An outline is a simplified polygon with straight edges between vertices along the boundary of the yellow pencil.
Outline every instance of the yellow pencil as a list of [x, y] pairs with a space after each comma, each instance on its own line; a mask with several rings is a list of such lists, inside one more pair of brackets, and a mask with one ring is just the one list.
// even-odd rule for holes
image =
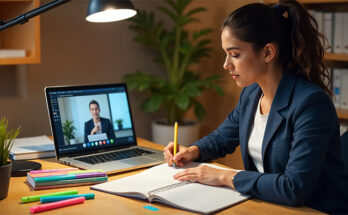
[[[175, 122], [174, 129], [174, 147], [173, 154], [175, 157], [177, 150], [177, 144], [178, 128], [178, 124], [179, 123]], [[173, 162], [173, 167], [174, 167], [176, 166], [175, 162]]]

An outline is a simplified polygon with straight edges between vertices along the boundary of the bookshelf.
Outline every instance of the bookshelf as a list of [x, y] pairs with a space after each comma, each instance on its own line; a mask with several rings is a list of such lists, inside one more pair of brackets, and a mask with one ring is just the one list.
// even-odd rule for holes
[[[30, 19], [29, 22], [22, 25], [17, 25], [4, 30], [0, 32], [0, 49], [26, 49], [26, 56], [17, 58], [0, 58], [0, 65], [8, 65], [27, 64], [31, 64], [40, 63], [41, 56], [40, 31], [40, 19], [38, 15], [37, 17]], [[40, 0], [0, 0], [0, 19], [5, 21], [13, 18], [31, 10], [40, 6]]]
[[[305, 9], [313, 9], [321, 11], [342, 12], [348, 12], [348, 0], [297, 0], [301, 3], [307, 8]], [[326, 53], [324, 57], [325, 63], [327, 66], [334, 67], [340, 67], [345, 66], [345, 68], [348, 64], [348, 54], [346, 53]], [[339, 120], [348, 121], [348, 110], [345, 110], [338, 108], [336, 109]], [[274, 4], [278, 3], [278, 0], [265, 0], [263, 1], [267, 4]]]

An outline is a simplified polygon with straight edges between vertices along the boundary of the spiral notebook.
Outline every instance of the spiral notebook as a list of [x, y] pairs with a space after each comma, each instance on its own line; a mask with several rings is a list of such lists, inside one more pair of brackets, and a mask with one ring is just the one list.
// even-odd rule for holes
[[176, 168], [170, 167], [165, 163], [146, 170], [138, 174], [101, 184], [91, 186], [92, 189], [126, 197], [148, 200], [150, 202], [159, 202], [177, 208], [194, 212], [207, 214], [215, 212], [236, 204], [248, 199], [249, 197], [241, 194], [228, 187], [219, 187], [206, 185], [190, 181], [181, 182], [172, 178], [174, 174], [187, 168], [196, 167], [200, 165], [207, 165], [216, 168], [224, 169], [224, 168], [211, 164], [191, 162], [193, 163], [186, 164], [184, 168]]

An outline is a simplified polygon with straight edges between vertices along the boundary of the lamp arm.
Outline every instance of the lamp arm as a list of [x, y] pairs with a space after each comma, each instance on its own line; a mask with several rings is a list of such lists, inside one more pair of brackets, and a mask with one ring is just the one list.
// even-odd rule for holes
[[34, 17], [49, 10], [68, 2], [72, 0], [55, 0], [32, 10], [16, 17], [7, 21], [0, 21], [0, 31], [1, 31], [15, 25], [19, 24], [23, 24], [29, 21], [29, 19]]

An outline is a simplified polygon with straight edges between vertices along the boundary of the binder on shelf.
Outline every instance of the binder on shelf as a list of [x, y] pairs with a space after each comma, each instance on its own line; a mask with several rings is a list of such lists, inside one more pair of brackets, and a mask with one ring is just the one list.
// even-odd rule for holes
[[342, 80], [341, 87], [341, 99], [340, 108], [344, 110], [348, 110], [348, 69], [346, 68], [344, 69], [342, 69], [342, 77], [341, 82]]
[[329, 44], [325, 44], [325, 48], [328, 53], [331, 53], [332, 51], [333, 29], [333, 13], [331, 12], [325, 12], [323, 16], [323, 25], [324, 29], [323, 29], [325, 37], [327, 38]]
[[333, 36], [333, 52], [336, 53], [343, 53], [344, 51], [343, 41], [344, 33], [344, 13], [340, 12], [335, 12], [334, 15]]
[[323, 27], [324, 29], [323, 22], [323, 13], [322, 11], [314, 10], [308, 10], [308, 11], [313, 17], [316, 21], [318, 26], [318, 31], [323, 34], [324, 34], [324, 32]]
[[336, 108], [340, 108], [341, 102], [341, 86], [342, 76], [342, 72], [340, 68], [334, 68], [332, 71], [332, 77], [333, 83], [332, 83], [334, 95], [335, 95], [334, 102], [334, 104]]
[[[344, 27], [343, 30], [343, 52], [347, 54], [348, 54], [348, 27]], [[343, 15], [343, 24], [344, 26], [348, 26], [348, 12], [344, 12]]]

